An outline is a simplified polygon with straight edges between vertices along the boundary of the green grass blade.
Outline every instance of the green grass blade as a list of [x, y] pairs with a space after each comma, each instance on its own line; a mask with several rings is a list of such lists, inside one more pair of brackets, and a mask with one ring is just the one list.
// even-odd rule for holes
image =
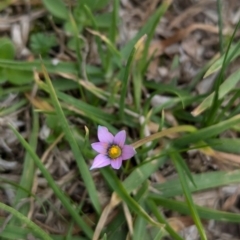
[[142, 185], [145, 180], [149, 178], [149, 176], [153, 173], [165, 162], [166, 158], [164, 157], [158, 159], [144, 164], [138, 167], [134, 170], [131, 173], [123, 182], [123, 185], [127, 192], [130, 193], [141, 185]]
[[102, 239], [103, 240], [107, 240], [107, 234], [105, 233]]
[[[202, 219], [206, 219], [220, 221], [226, 222], [239, 223], [240, 219], [240, 215], [238, 214], [215, 210], [208, 208], [204, 207], [196, 206], [196, 209], [199, 215]], [[156, 204], [168, 209], [178, 212], [182, 214], [187, 214], [187, 216], [190, 212], [187, 203], [180, 201], [173, 200], [164, 198], [159, 196], [153, 196], [155, 197], [150, 197]]]
[[115, 40], [116, 42], [116, 38], [118, 31], [118, 22], [119, 18], [118, 20], [119, 6], [119, 0], [114, 0], [113, 3], [112, 20], [109, 32], [109, 39], [110, 39], [112, 43], [116, 45]]
[[[124, 117], [124, 115], [125, 101], [127, 92], [128, 80], [130, 75], [131, 67], [132, 64], [134, 59], [134, 56], [137, 50], [137, 43], [133, 48], [127, 61], [122, 82], [122, 87], [120, 99], [120, 117], [123, 121]], [[139, 40], [139, 43], [143, 40], [144, 36]]]
[[222, 138], [218, 139], [210, 139], [206, 141], [209, 145], [210, 146], [214, 149], [219, 151], [231, 153], [240, 154], [240, 150], [239, 145], [240, 147], [240, 139], [226, 138]]
[[110, 39], [100, 33], [93, 30], [88, 29], [88, 33], [89, 32], [95, 36], [97, 36], [105, 43], [108, 48], [109, 51], [111, 51], [112, 55], [116, 57], [119, 61], [121, 58], [121, 54], [115, 46], [110, 40]]
[[[240, 182], [240, 170], [235, 170], [237, 171], [227, 172], [220, 171], [216, 172], [212, 172], [199, 174], [193, 174], [192, 176], [196, 185], [195, 187], [191, 182], [187, 180], [188, 182], [190, 192], [196, 192], [203, 191], [209, 189], [216, 188], [227, 185]], [[178, 196], [183, 194], [183, 190], [180, 183], [178, 178], [177, 178], [170, 180], [165, 183], [159, 184], [154, 184], [153, 187], [159, 191], [161, 197], [165, 197], [168, 198]], [[154, 194], [149, 194], [152, 195], [156, 195]]]
[[[235, 102], [240, 96], [240, 91], [237, 89], [235, 89], [234, 92], [235, 92], [231, 98], [230, 99], [226, 106], [224, 106], [221, 112], [218, 117], [218, 119], [224, 119], [227, 117], [225, 116], [231, 117], [237, 114], [235, 113], [234, 115], [234, 111], [231, 111], [232, 107], [232, 105], [233, 107]], [[231, 114], [228, 113], [231, 112]], [[236, 107], [235, 110], [237, 109]]]
[[77, 164], [82, 177], [89, 195], [93, 205], [98, 214], [100, 213], [101, 209], [96, 189], [92, 178], [90, 174], [89, 170], [80, 150], [71, 130], [66, 119], [62, 109], [60, 105], [55, 91], [53, 87], [50, 79], [47, 73], [45, 68], [43, 66], [43, 70], [45, 78], [49, 87], [49, 92], [55, 108], [57, 114], [61, 123], [62, 129], [65, 134], [66, 138], [68, 141], [71, 148], [76, 159]]
[[[119, 0], [113, 0], [113, 7], [111, 19], [111, 23], [109, 31], [109, 40], [113, 43], [111, 44], [116, 45], [116, 39], [118, 28], [118, 20], [119, 4]], [[113, 70], [111, 69], [113, 65], [113, 58], [114, 60], [112, 53], [109, 48], [107, 53], [106, 60], [106, 74], [104, 74], [108, 77], [111, 76]], [[118, 64], [120, 65], [120, 61]]]
[[133, 82], [134, 90], [133, 88], [134, 94], [134, 100], [136, 108], [136, 111], [139, 112], [140, 112], [141, 106], [141, 98], [142, 82], [142, 77], [140, 72], [138, 68], [140, 66], [137, 66], [140, 64], [137, 64], [137, 65], [134, 69], [133, 74]]
[[66, 20], [68, 19], [68, 11], [63, 1], [61, 0], [42, 0], [42, 1], [46, 8], [52, 15], [61, 19]]
[[[71, 25], [75, 41], [76, 44], [75, 44], [77, 59], [77, 63], [78, 69], [77, 67], [78, 73], [78, 77], [85, 77], [83, 73], [82, 75], [82, 71], [85, 71], [85, 68], [84, 70], [81, 68], [82, 64], [82, 59], [81, 50], [81, 46], [80, 48], [82, 41], [81, 43], [81, 39], [79, 37], [79, 30], [76, 22], [72, 14], [69, 14], [69, 18]], [[85, 80], [87, 80], [86, 78]]]
[[[77, 70], [79, 66], [75, 63], [71, 62], [60, 62], [56, 65], [55, 65], [49, 60], [43, 60], [41, 61], [37, 60], [30, 62], [25, 62], [21, 61], [11, 60], [0, 59], [0, 67], [4, 68], [6, 71], [11, 70], [27, 71], [31, 73], [32, 73], [32, 69], [35, 69], [39, 71], [42, 71], [42, 65], [43, 63], [49, 73], [54, 73], [58, 74], [61, 73], [70, 73], [75, 75], [79, 74]], [[86, 69], [88, 76], [95, 77], [101, 77], [103, 76], [102, 71], [101, 69], [95, 66], [86, 65]]]
[[163, 228], [162, 230], [159, 230], [159, 231], [155, 237], [154, 240], [160, 240], [165, 236]]
[[132, 239], [133, 240], [146, 239], [147, 235], [146, 230], [147, 230], [145, 226], [147, 225], [147, 224], [146, 220], [138, 216], [137, 217], [134, 222], [133, 236]]
[[[209, 76], [219, 70], [223, 64], [225, 58], [227, 53], [224, 54], [212, 64], [206, 72], [203, 78], [205, 78]], [[227, 59], [229, 63], [235, 59], [240, 55], [240, 42], [236, 43], [238, 44], [232, 46], [229, 50], [228, 59]]]
[[70, 96], [65, 93], [59, 91], [55, 91], [58, 98], [63, 101], [70, 106], [76, 107], [79, 110], [83, 112], [84, 115], [84, 112], [86, 116], [94, 116], [97, 118], [109, 121], [115, 121], [117, 120], [116, 116], [114, 116], [108, 113], [106, 113], [102, 111], [98, 108], [82, 101], [82, 100], [74, 98], [75, 97]]
[[14, 127], [10, 125], [10, 127], [17, 137], [20, 142], [23, 146], [28, 152], [32, 159], [35, 163], [36, 165], [42, 173], [44, 177], [47, 181], [49, 185], [52, 189], [53, 191], [59, 199], [64, 207], [66, 208], [69, 213], [76, 222], [87, 236], [91, 239], [93, 232], [91, 228], [87, 225], [72, 206], [69, 200], [60, 189], [55, 182], [51, 175], [46, 169], [39, 158], [31, 147]]
[[161, 18], [167, 10], [170, 5], [171, 1], [167, 0], [168, 1], [163, 1], [160, 7], [155, 11], [156, 17], [154, 18], [150, 28], [149, 27], [148, 37], [144, 46], [144, 47], [141, 64], [140, 65], [140, 72], [142, 72], [144, 74], [143, 70], [145, 69], [145, 71], [148, 70], [144, 67], [146, 66], [148, 61], [149, 47], [152, 40], [154, 36], [156, 28]]
[[148, 20], [146, 24], [143, 27], [136, 35], [132, 40], [127, 43], [121, 51], [123, 59], [125, 59], [129, 58], [130, 53], [134, 46], [143, 35], [149, 35], [154, 27], [155, 22], [159, 19], [159, 16], [161, 16], [163, 9], [167, 9], [170, 5], [172, 1], [170, 0], [165, 0], [153, 14]]
[[132, 198], [124, 187], [124, 186], [115, 174], [112, 169], [108, 168], [104, 168], [100, 170], [103, 175], [105, 179], [111, 187], [118, 195], [129, 207], [132, 211], [134, 211], [137, 215], [142, 217], [143, 218], [149, 223], [153, 225], [161, 228], [163, 226], [162, 225], [153, 220], [141, 206]]
[[[2, 117], [10, 114], [14, 112], [19, 110], [19, 109], [27, 104], [27, 103], [26, 99], [21, 99], [20, 101], [12, 105], [5, 109], [6, 108], [0, 109], [0, 117]], [[0, 91], [0, 97], [1, 95], [1, 89]]]
[[[35, 174], [35, 164], [30, 155], [27, 151], [25, 157], [24, 161], [23, 170], [20, 182], [21, 189], [20, 187], [17, 191], [14, 203], [15, 205], [19, 203], [22, 199], [29, 197], [29, 193], [31, 192]], [[33, 111], [33, 124], [29, 141], [31, 147], [33, 151], [36, 151], [38, 135], [39, 131], [39, 122], [38, 118], [39, 116], [37, 112]], [[26, 204], [22, 206], [18, 211], [26, 216], [29, 210], [29, 202], [26, 206]]]
[[186, 163], [186, 162], [181, 159], [182, 160], [178, 161], [179, 164], [182, 170], [186, 172], [185, 173], [193, 185], [196, 186], [196, 185], [192, 176], [191, 172], [188, 167]]
[[[101, 59], [101, 62], [104, 68], [106, 69], [106, 61], [105, 57], [101, 43], [101, 41], [99, 37], [97, 36], [94, 38], [96, 39], [96, 43], [98, 48], [98, 53]], [[92, 25], [95, 31], [99, 31], [97, 24], [95, 20], [92, 12], [89, 7], [85, 4], [83, 7], [84, 10], [87, 16], [90, 20], [92, 23]]]
[[22, 221], [25, 224], [35, 232], [41, 239], [46, 240], [52, 240], [52, 239], [49, 235], [33, 222], [26, 217], [22, 214], [20, 213], [16, 210], [11, 207], [8, 206], [3, 203], [0, 202], [0, 207], [1, 209], [10, 213], [15, 217]]
[[193, 219], [199, 232], [200, 236], [202, 240], [207, 240], [206, 234], [205, 233], [204, 228], [199, 217], [198, 213], [196, 209], [193, 201], [191, 195], [186, 177], [184, 172], [181, 166], [180, 161], [184, 161], [183, 160], [179, 154], [180, 153], [175, 152], [170, 154], [172, 160], [177, 170], [183, 191], [185, 198]]
[[148, 200], [147, 198], [147, 203], [148, 207], [151, 211], [152, 213], [160, 223], [165, 224], [165, 229], [169, 234], [169, 235], [173, 237], [173, 239], [178, 240], [183, 240], [183, 238], [176, 233], [173, 229], [168, 223], [165, 219], [160, 212], [160, 211], [157, 207], [154, 201], [149, 198]]
[[[238, 70], [232, 74], [223, 82], [219, 88], [219, 90], [218, 99], [222, 99], [225, 96], [237, 86], [235, 85], [239, 82], [240, 78], [240, 70]], [[199, 106], [192, 111], [192, 115], [194, 116], [198, 116], [200, 114], [212, 105], [215, 93], [213, 92], [206, 98], [204, 100]]]
[[240, 19], [232, 35], [229, 43], [227, 49], [226, 53], [224, 57], [220, 72], [216, 80], [214, 88], [215, 90], [213, 100], [209, 113], [205, 115], [206, 119], [206, 125], [212, 125], [216, 120], [216, 118], [218, 122], [218, 117], [217, 119], [216, 114], [219, 108], [221, 101], [218, 100], [219, 94], [219, 90], [220, 86], [224, 80], [224, 77], [226, 69], [229, 63], [229, 62], [228, 58], [232, 59], [232, 54], [230, 57], [229, 55], [229, 51], [235, 35], [238, 28], [239, 28], [240, 24]]
[[181, 138], [173, 140], [172, 143], [177, 146], [186, 146], [186, 145], [201, 141], [202, 140], [206, 140], [219, 134], [223, 132], [224, 131], [229, 129], [235, 125], [240, 123], [240, 115], [237, 115], [227, 120], [221, 122], [209, 127], [204, 128], [189, 134], [181, 137]]

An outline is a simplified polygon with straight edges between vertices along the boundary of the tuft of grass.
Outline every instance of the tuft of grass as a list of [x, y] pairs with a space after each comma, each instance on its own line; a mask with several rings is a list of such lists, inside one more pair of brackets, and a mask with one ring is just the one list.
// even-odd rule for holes
[[[18, 203], [25, 199], [29, 197], [31, 193], [33, 184], [34, 183], [35, 171], [36, 167], [34, 162], [31, 156], [27, 151], [25, 157], [24, 161], [22, 177], [19, 184], [22, 187], [17, 189], [16, 196], [14, 200], [14, 206], [16, 207]], [[33, 115], [33, 119], [31, 135], [29, 139], [30, 146], [33, 151], [36, 151], [37, 145], [37, 139], [39, 131], [39, 117], [38, 113], [33, 111], [32, 113]], [[24, 215], [27, 215], [29, 211], [30, 207], [30, 203], [28, 201], [27, 203], [19, 208], [18, 211]], [[15, 223], [14, 218], [10, 221]]]
[[78, 214], [74, 208], [73, 207], [69, 199], [60, 189], [55, 182], [50, 174], [46, 169], [43, 164], [34, 151], [31, 147], [14, 127], [10, 125], [10, 127], [17, 137], [21, 143], [25, 148], [28, 152], [32, 159], [36, 165], [40, 170], [50, 186], [65, 208], [67, 209], [69, 213], [76, 222], [82, 229], [85, 234], [90, 238], [92, 237], [92, 230]]
[[180, 180], [183, 191], [185, 198], [187, 204], [191, 213], [191, 215], [199, 232], [200, 236], [202, 240], [207, 240], [207, 237], [204, 228], [202, 224], [199, 216], [194, 204], [189, 188], [187, 181], [186, 175], [189, 175], [188, 170], [186, 173], [186, 171], [182, 166], [184, 161], [180, 155], [181, 154], [175, 153], [171, 153], [173, 154], [170, 154], [171, 159], [173, 162], [176, 168], [179, 175], [179, 180]]
[[37, 225], [32, 221], [30, 220], [25, 216], [18, 211], [13, 208], [6, 205], [7, 204], [0, 203], [0, 208], [3, 210], [8, 212], [25, 224], [30, 228], [31, 228], [34, 233], [35, 233], [40, 237], [45, 240], [52, 240], [52, 238], [44, 231]]
[[[12, 208], [0, 202], [0, 208], [12, 215], [10, 221], [0, 218], [0, 222], [5, 227], [0, 236], [8, 239], [27, 238], [31, 232], [42, 239], [121, 240], [129, 238], [136, 239], [163, 239], [167, 237], [179, 240], [183, 239], [177, 227], [172, 224], [169, 216], [184, 214], [192, 218], [198, 230], [200, 238], [204, 240], [208, 229], [203, 226], [202, 219], [236, 223], [240, 221], [238, 214], [197, 206], [193, 200], [196, 193], [240, 182], [240, 170], [214, 171], [208, 169], [200, 174], [193, 172], [185, 158], [192, 158], [189, 152], [193, 150], [205, 156], [212, 158], [219, 156], [219, 169], [222, 162], [238, 166], [236, 159], [239, 155], [240, 109], [238, 102], [240, 92], [238, 88], [240, 72], [233, 67], [240, 54], [240, 43], [235, 36], [239, 28], [240, 20], [230, 37], [225, 35], [224, 27], [222, 1], [217, 0], [219, 37], [219, 52], [214, 48], [215, 56], [197, 63], [198, 70], [189, 83], [182, 80], [181, 74], [172, 74], [182, 70], [181, 53], [154, 55], [148, 54], [153, 40], [159, 41], [160, 48], [162, 42], [156, 31], [161, 20], [168, 21], [175, 9], [170, 7], [173, 1], [165, 0], [151, 9], [151, 16], [142, 22], [140, 28], [132, 39], [123, 42], [119, 26], [125, 22], [120, 19], [120, 14], [124, 7], [118, 0], [85, 0], [72, 3], [61, 0], [43, 0], [43, 7], [52, 17], [42, 17], [46, 24], [36, 24], [31, 34], [32, 38], [27, 45], [33, 54], [29, 60], [18, 59], [12, 41], [7, 38], [0, 39], [0, 140], [3, 157], [9, 158], [7, 162], [15, 161], [12, 155], [22, 164], [22, 171], [12, 170], [2, 171], [0, 180], [4, 189], [10, 186], [8, 192], [15, 194]], [[121, 128], [127, 131], [127, 142], [137, 150], [137, 154], [117, 172], [108, 167], [90, 172], [88, 166], [95, 154], [90, 145], [97, 137], [97, 125], [104, 125], [113, 133], [117, 133]], [[42, 204], [41, 210], [47, 217], [48, 209], [44, 206], [45, 202], [55, 214], [51, 220], [57, 225], [59, 218], [67, 232], [56, 234], [51, 233], [56, 230], [49, 227], [50, 234], [46, 234], [44, 223], [41, 227], [34, 223], [39, 215], [38, 208], [30, 220], [27, 217], [31, 211], [29, 202], [22, 204], [30, 196], [35, 203]], [[39, 157], [43, 152], [49, 154], [53, 151], [68, 152], [70, 148], [73, 155], [70, 165], [63, 159], [58, 159], [54, 162], [61, 170], [55, 170], [42, 163]], [[41, 171], [41, 176], [48, 184], [44, 189], [53, 192], [51, 199], [39, 199], [38, 193], [31, 193], [37, 170]], [[213, 88], [204, 94], [196, 94], [198, 84], [207, 77], [217, 73]], [[167, 66], [170, 73], [166, 78], [157, 79], [147, 78], [154, 62], [158, 67]], [[77, 171], [62, 189], [61, 181], [72, 169]], [[163, 169], [173, 163], [174, 178], [165, 175]], [[43, 126], [50, 131], [49, 136], [42, 140], [38, 138]], [[21, 155], [15, 150], [17, 141], [23, 147], [24, 157], [20, 160]], [[56, 212], [55, 199], [59, 200], [65, 211]], [[17, 139], [11, 137], [5, 128], [8, 122]], [[8, 178], [10, 173], [19, 177], [19, 182]], [[182, 30], [185, 36], [179, 39], [185, 42], [185, 37], [192, 38]], [[185, 202], [177, 200], [179, 196], [184, 196]], [[28, 113], [30, 120], [24, 117], [23, 111]], [[10, 4], [5, 2], [0, 8], [5, 8]], [[14, 152], [7, 151], [8, 143]], [[169, 41], [167, 32], [164, 42]], [[175, 28], [169, 30], [174, 34]], [[20, 126], [18, 130], [13, 126]], [[38, 54], [43, 58], [39, 60]]]
[[71, 147], [77, 163], [80, 172], [86, 186], [87, 190], [92, 202], [95, 209], [99, 214], [101, 210], [101, 209], [96, 189], [90, 174], [89, 170], [80, 150], [77, 144], [72, 132], [66, 119], [60, 104], [59, 103], [58, 99], [50, 79], [44, 66], [43, 67], [43, 72], [49, 88], [49, 92], [55, 108], [57, 116], [59, 117], [62, 129], [63, 130], [68, 141]]

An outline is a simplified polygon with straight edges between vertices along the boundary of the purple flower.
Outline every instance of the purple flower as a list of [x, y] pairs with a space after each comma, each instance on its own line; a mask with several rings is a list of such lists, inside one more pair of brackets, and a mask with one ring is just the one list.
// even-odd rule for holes
[[112, 168], [117, 169], [121, 167], [123, 159], [124, 160], [125, 160], [129, 159], [134, 156], [136, 152], [134, 148], [130, 145], [126, 145], [124, 144], [126, 139], [126, 132], [123, 130], [119, 132], [114, 136], [109, 132], [107, 128], [102, 126], [98, 126], [98, 136], [99, 142], [93, 143], [91, 145], [94, 150], [99, 153], [95, 158], [93, 162], [93, 164], [90, 169], [91, 170], [95, 168], [99, 168], [104, 167], [111, 164]]

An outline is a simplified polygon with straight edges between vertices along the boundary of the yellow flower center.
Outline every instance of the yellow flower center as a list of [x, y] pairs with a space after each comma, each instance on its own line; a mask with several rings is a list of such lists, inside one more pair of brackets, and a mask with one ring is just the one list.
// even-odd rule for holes
[[108, 150], [108, 155], [111, 159], [115, 159], [117, 158], [121, 155], [122, 151], [120, 147], [116, 145], [112, 145]]

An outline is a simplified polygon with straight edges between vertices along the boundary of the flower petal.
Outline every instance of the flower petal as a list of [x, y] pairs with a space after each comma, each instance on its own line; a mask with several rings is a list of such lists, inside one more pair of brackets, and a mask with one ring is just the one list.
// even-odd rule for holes
[[98, 154], [94, 159], [93, 163], [90, 169], [91, 170], [95, 168], [99, 168], [104, 167], [108, 165], [110, 165], [111, 162], [109, 158], [108, 160], [108, 157], [102, 154]]
[[114, 143], [121, 147], [121, 149], [124, 145], [126, 138], [126, 132], [127, 131], [123, 130], [119, 132], [115, 135], [114, 139]]
[[123, 149], [122, 150], [122, 154], [121, 156], [123, 160], [125, 160], [129, 159], [135, 155], [136, 153], [135, 149], [130, 145], [124, 145]]
[[113, 142], [114, 136], [109, 132], [107, 128], [102, 126], [98, 126], [98, 138], [100, 142], [111, 143]]
[[105, 155], [107, 152], [108, 145], [107, 143], [97, 142], [96, 143], [92, 143], [91, 145], [93, 149], [97, 152]]
[[121, 167], [122, 163], [122, 157], [119, 157], [119, 158], [112, 160], [111, 159], [111, 164], [112, 168], [117, 169], [119, 169]]

